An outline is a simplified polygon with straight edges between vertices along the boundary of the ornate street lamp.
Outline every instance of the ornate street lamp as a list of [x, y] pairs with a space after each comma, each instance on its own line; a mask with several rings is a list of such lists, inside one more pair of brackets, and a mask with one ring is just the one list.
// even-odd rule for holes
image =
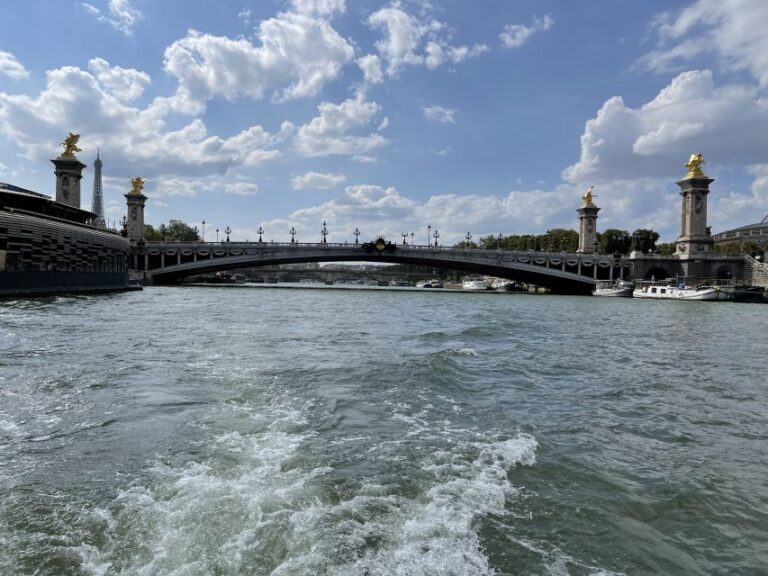
[[290, 232], [291, 238], [291, 242], [292, 244], [295, 243], [295, 238], [294, 238], [296, 233], [295, 228], [296, 227], [292, 226], [289, 232]]
[[223, 232], [226, 234], [226, 242], [229, 242], [230, 240], [231, 229], [228, 225]]
[[414, 232], [412, 232], [410, 233], [411, 241], [411, 246], [415, 245], [414, 244]]
[[433, 235], [434, 239], [435, 237], [434, 247], [437, 248], [438, 246], [438, 239], [440, 235], [438, 230], [436, 229]]
[[465, 236], [466, 243], [466, 247], [469, 248], [471, 247], [471, 240], [472, 236], [470, 232], [467, 232]]
[[498, 244], [497, 246], [499, 250], [501, 250], [503, 237], [502, 233], [499, 233], [498, 236]]
[[401, 233], [401, 235], [403, 238], [403, 245], [406, 245], [406, 240], [408, 236], [408, 233], [406, 232]]
[[358, 238], [360, 234], [360, 232], [358, 228], [356, 227], [354, 232], [353, 233], [355, 236], [355, 244], [357, 245], [359, 242]]
[[323, 225], [323, 227], [321, 231], [322, 239], [322, 243], [326, 245], [327, 241], [326, 238], [329, 232], [328, 231], [326, 226], [326, 222], [324, 220]]
[[166, 241], [165, 240], [166, 227], [164, 223], [161, 223], [160, 227], [161, 239], [162, 241]]
[[427, 241], [427, 246], [429, 247], [431, 243], [431, 225], [428, 225], [427, 228], [428, 228]]
[[216, 231], [216, 241], [218, 244], [219, 240], [219, 229], [217, 226]]
[[205, 229], [206, 221], [204, 220], [202, 220], [202, 241], [205, 242]]
[[259, 236], [258, 242], [261, 243], [262, 241], [262, 236], [264, 233], [262, 226], [259, 226], [257, 232]]

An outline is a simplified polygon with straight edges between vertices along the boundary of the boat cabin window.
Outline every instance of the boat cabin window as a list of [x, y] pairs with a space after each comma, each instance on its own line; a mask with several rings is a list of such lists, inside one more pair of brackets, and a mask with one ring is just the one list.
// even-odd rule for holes
[[656, 293], [657, 291], [658, 290], [654, 287], [651, 288], [651, 293]]

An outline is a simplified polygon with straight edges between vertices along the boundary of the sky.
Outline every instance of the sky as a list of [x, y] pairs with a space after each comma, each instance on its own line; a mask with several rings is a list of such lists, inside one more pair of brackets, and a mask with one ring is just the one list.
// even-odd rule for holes
[[353, 230], [360, 229], [360, 241], [414, 234], [415, 243], [425, 244], [429, 227], [445, 245], [490, 234], [542, 234], [553, 228], [578, 229], [578, 209], [590, 185], [600, 212], [597, 230], [652, 228], [668, 243], [680, 234], [680, 196], [675, 182], [686, 175], [685, 162], [693, 152], [704, 154], [706, 174], [715, 179], [709, 197], [709, 220], [713, 233], [761, 221], [768, 213], [768, 4], [763, 0], [344, 0], [29, 0], [3, 2], [0, 12], [0, 181], [54, 196], [53, 164], [69, 131], [80, 134], [78, 158], [87, 165], [82, 182], [82, 208], [90, 208], [97, 148], [102, 159], [106, 218], [120, 220], [132, 177], [145, 177], [146, 222], [155, 225], [176, 218], [203, 229], [209, 242], [230, 226], [232, 240], [255, 240], [262, 225], [265, 240], [287, 241], [294, 226], [297, 242], [318, 242], [325, 221], [330, 242], [354, 241]]

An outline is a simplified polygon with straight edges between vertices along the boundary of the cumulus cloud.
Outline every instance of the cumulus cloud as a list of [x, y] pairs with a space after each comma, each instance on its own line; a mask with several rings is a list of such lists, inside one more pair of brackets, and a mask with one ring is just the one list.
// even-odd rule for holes
[[337, 78], [343, 67], [354, 58], [354, 48], [335, 31], [328, 21], [321, 16], [340, 2], [299, 2], [301, 6], [310, 4], [316, 7], [315, 11], [282, 13], [259, 24], [257, 36], [260, 44], [255, 45], [245, 38], [233, 39], [190, 30], [186, 37], [171, 44], [165, 51], [164, 67], [167, 72], [178, 80], [178, 91], [170, 103], [177, 111], [195, 114], [202, 111], [207, 101], [215, 97], [230, 99], [241, 97], [260, 99], [269, 91], [277, 101], [313, 96], [328, 82]]
[[148, 180], [148, 192], [154, 200], [158, 198], [179, 197], [196, 197], [202, 194], [220, 194], [242, 196], [254, 196], [258, 193], [259, 187], [256, 183], [239, 180], [221, 182], [216, 179], [200, 179], [176, 177], [160, 178], [155, 181]]
[[179, 172], [206, 174], [222, 174], [231, 168], [254, 165], [277, 157], [280, 153], [274, 147], [294, 133], [290, 123], [284, 123], [278, 133], [269, 133], [260, 126], [253, 126], [227, 138], [208, 134], [205, 124], [199, 118], [173, 130], [165, 124], [163, 103], [156, 101], [143, 110], [126, 103], [126, 92], [134, 97], [148, 80], [142, 73], [111, 66], [104, 60], [91, 60], [91, 72], [68, 66], [47, 72], [47, 85], [37, 97], [0, 93], [0, 126], [9, 138], [16, 142], [25, 155], [38, 161], [48, 158], [67, 131], [73, 130], [81, 134], [82, 156], [95, 153], [96, 146], [109, 151], [112, 162], [110, 169], [114, 172], [149, 176]]
[[[682, 165], [692, 152], [701, 152], [712, 161], [722, 165], [747, 166], [766, 163], [764, 151], [768, 145], [768, 101], [753, 87], [735, 84], [716, 86], [710, 70], [682, 72], [651, 101], [636, 109], [628, 107], [619, 96], [606, 101], [593, 119], [588, 121], [581, 139], [580, 161], [564, 170], [563, 177], [570, 182], [645, 177], [671, 177], [684, 175]], [[670, 158], [680, 160], [670, 164]]]
[[88, 3], [81, 3], [81, 5], [86, 11], [94, 16], [101, 22], [106, 22], [122, 33], [126, 36], [132, 36], [134, 27], [143, 17], [142, 13], [131, 4], [131, 0], [109, 0], [108, 5], [108, 13], [104, 14], [100, 9]]
[[731, 71], [747, 71], [764, 87], [768, 85], [768, 37], [764, 32], [768, 24], [768, 4], [762, 0], [697, 0], [675, 15], [668, 13], [660, 15], [654, 26], [658, 36], [658, 47], [641, 58], [638, 65], [651, 70], [662, 72], [678, 69], [693, 58], [706, 53], [715, 54], [719, 66]]
[[446, 108], [441, 106], [432, 106], [428, 107], [423, 107], [422, 110], [424, 117], [431, 121], [446, 124], [456, 124], [455, 116], [457, 112], [455, 109]]
[[145, 88], [150, 82], [150, 76], [143, 72], [133, 69], [125, 69], [118, 66], [111, 66], [106, 60], [99, 58], [94, 58], [89, 61], [88, 66], [104, 91], [119, 100], [128, 102], [139, 98], [143, 93]]
[[380, 113], [380, 107], [376, 102], [367, 101], [363, 92], [358, 92], [355, 97], [346, 100], [340, 104], [325, 102], [318, 106], [319, 116], [315, 117], [307, 124], [299, 128], [294, 141], [295, 149], [302, 155], [311, 157], [339, 155], [367, 157], [370, 153], [386, 144], [387, 140], [377, 131], [362, 135], [358, 134], [361, 129], [367, 129]]
[[503, 45], [507, 48], [516, 48], [521, 46], [531, 38], [534, 34], [549, 30], [555, 22], [548, 14], [542, 17], [534, 17], [531, 25], [529, 26], [518, 24], [511, 24], [505, 26], [499, 37]]
[[459, 63], [471, 57], [475, 57], [489, 50], [485, 44], [454, 46], [450, 45], [446, 37], [446, 25], [434, 19], [421, 19], [406, 12], [398, 1], [394, 3], [371, 14], [367, 22], [371, 29], [383, 31], [383, 37], [375, 43], [382, 62], [386, 63], [385, 69], [388, 76], [395, 76], [403, 66], [417, 66], [424, 65], [433, 69], [445, 63]]
[[21, 80], [29, 77], [29, 72], [18, 61], [13, 54], [5, 51], [0, 51], [0, 76], [5, 76], [13, 80]]
[[294, 176], [291, 181], [293, 189], [297, 190], [314, 189], [330, 189], [346, 181], [346, 176], [329, 173], [320, 173], [310, 171], [303, 175], [299, 176]]
[[290, 0], [296, 12], [326, 17], [338, 13], [342, 13], [346, 10], [345, 0]]
[[358, 58], [357, 63], [364, 75], [364, 83], [371, 85], [378, 84], [384, 81], [384, 76], [380, 59], [377, 55], [369, 54]]

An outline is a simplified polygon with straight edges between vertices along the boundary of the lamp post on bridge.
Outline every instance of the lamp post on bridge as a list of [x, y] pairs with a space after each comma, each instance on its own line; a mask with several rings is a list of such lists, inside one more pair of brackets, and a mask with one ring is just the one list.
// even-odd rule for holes
[[502, 233], [499, 233], [498, 236], [498, 249], [501, 250], [502, 248], [502, 243], [503, 237]]
[[413, 246], [414, 244], [414, 232], [412, 232], [410, 233], [411, 241], [410, 245]]
[[202, 242], [205, 242], [205, 229], [206, 221], [204, 220], [202, 220]]
[[438, 239], [440, 235], [438, 230], [436, 228], [433, 236], [435, 238], [434, 247], [437, 248], [438, 246]]
[[431, 244], [431, 226], [432, 225], [428, 224], [427, 229], [428, 229], [427, 240], [427, 246], [428, 248]]
[[359, 229], [356, 227], [353, 233], [355, 236], [355, 245], [358, 245], [359, 241], [358, 236], [359, 238], [360, 233]]
[[258, 242], [261, 243], [262, 243], [262, 236], [264, 233], [262, 226], [259, 226], [257, 232], [259, 236]]
[[218, 244], [219, 240], [219, 229], [217, 226], [216, 231], [216, 241]]
[[400, 234], [403, 238], [403, 243], [401, 244], [405, 245], [407, 244], [406, 242], [407, 236], [408, 238], [408, 233], [406, 232], [404, 232]]
[[296, 227], [292, 226], [289, 232], [291, 236], [291, 244], [294, 244], [295, 242], [295, 238], [294, 238], [296, 233], [295, 228]]
[[226, 234], [226, 242], [229, 242], [230, 240], [231, 229], [228, 225], [223, 232]]
[[466, 248], [470, 248], [471, 246], [471, 244], [470, 244], [472, 236], [470, 232], [467, 232], [465, 236], [466, 246]]
[[322, 244], [326, 244], [327, 242], [326, 238], [328, 234], [328, 231], [326, 226], [326, 222], [324, 220], [323, 225], [323, 227], [321, 231], [322, 239]]

